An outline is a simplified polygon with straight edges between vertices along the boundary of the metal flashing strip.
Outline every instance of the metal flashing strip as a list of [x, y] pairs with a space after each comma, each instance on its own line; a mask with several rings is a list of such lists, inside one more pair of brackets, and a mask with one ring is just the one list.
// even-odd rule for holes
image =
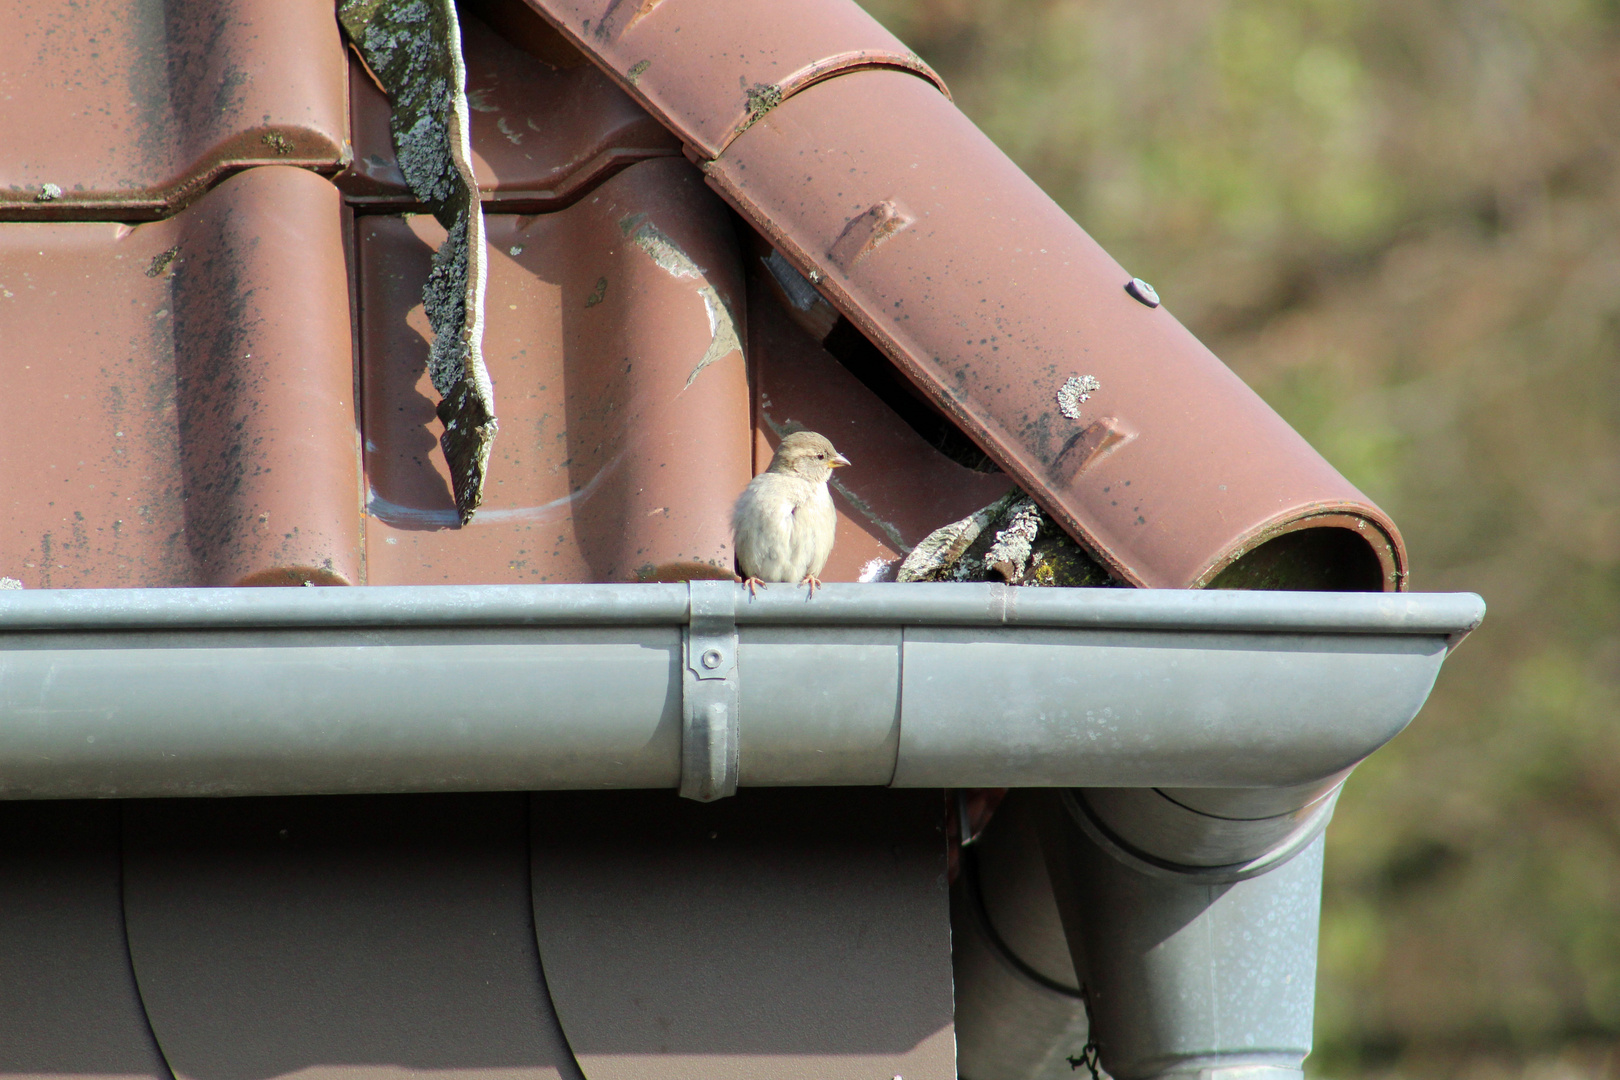
[[[808, 601], [803, 590], [774, 586], [752, 599], [736, 585], [692, 584], [35, 591], [0, 593], [0, 798], [45, 798], [530, 789], [665, 788], [715, 798], [740, 785], [1271, 787], [1315, 781], [1351, 766], [1400, 731], [1419, 710], [1450, 647], [1483, 618], [1483, 601], [1471, 594], [1326, 594], [1014, 589], [992, 584], [827, 585]], [[735, 659], [725, 610], [734, 607]], [[459, 690], [442, 693], [447, 671]]]

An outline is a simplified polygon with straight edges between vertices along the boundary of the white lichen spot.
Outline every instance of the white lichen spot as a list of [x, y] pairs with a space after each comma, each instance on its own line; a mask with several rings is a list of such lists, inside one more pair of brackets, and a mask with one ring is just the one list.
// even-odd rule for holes
[[689, 375], [684, 386], [689, 388], [703, 369], [734, 351], [741, 352], [742, 347], [735, 319], [728, 303], [704, 277], [706, 270], [698, 265], [676, 242], [650, 222], [644, 213], [625, 216], [619, 223], [622, 233], [639, 247], [662, 269], [677, 279], [695, 278], [701, 282], [698, 292], [704, 304], [710, 325], [711, 343]]
[[866, 562], [861, 568], [858, 575], [858, 581], [863, 583], [884, 582], [893, 581], [898, 560], [890, 559], [874, 558]]
[[41, 186], [41, 189], [36, 196], [36, 201], [41, 202], [49, 202], [61, 198], [63, 194], [63, 190], [59, 185], [52, 183], [46, 183]]
[[1011, 580], [1017, 580], [1023, 577], [1028, 567], [1035, 539], [1041, 524], [1041, 512], [1033, 500], [1026, 498], [1009, 509], [1007, 516], [1007, 526], [997, 532], [995, 540], [983, 558], [987, 567], [1006, 562], [1012, 569]]
[[1100, 381], [1093, 375], [1082, 375], [1069, 377], [1055, 395], [1061, 413], [1066, 417], [1072, 419], [1079, 419], [1081, 415], [1080, 404], [1088, 400], [1091, 394], [1100, 390]]
[[23, 583], [18, 579], [10, 577], [0, 577], [0, 590], [20, 590], [24, 588]]
[[525, 246], [521, 245], [514, 245], [509, 248], [509, 255], [513, 257], [521, 256]]
[[1000, 518], [1007, 508], [1023, 496], [1015, 489], [1002, 498], [969, 516], [935, 530], [922, 540], [907, 556], [899, 568], [896, 579], [901, 582], [927, 581], [948, 570], [954, 574], [956, 580], [966, 580], [979, 567], [967, 565], [978, 561], [963, 556], [985, 528]]

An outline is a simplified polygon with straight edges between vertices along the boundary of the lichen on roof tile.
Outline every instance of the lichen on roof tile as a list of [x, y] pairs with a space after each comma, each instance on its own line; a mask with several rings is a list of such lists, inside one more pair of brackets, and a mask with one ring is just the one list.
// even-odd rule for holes
[[469, 112], [457, 14], [451, 0], [341, 0], [337, 17], [349, 38], [388, 93], [392, 107], [391, 127], [397, 160], [409, 187], [448, 231], [436, 254], [422, 297], [435, 335], [427, 369], [441, 399], [436, 410], [444, 428], [440, 443], [450, 468], [460, 522], [469, 523], [482, 501], [490, 450], [498, 429], [492, 385], [481, 352], [485, 284], [484, 223], [476, 181], [472, 173]]

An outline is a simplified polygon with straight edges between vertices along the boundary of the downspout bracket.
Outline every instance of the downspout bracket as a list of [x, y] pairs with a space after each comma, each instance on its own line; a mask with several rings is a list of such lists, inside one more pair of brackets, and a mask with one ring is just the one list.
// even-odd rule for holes
[[729, 581], [690, 580], [688, 625], [683, 629], [683, 692], [680, 796], [705, 803], [734, 794], [738, 785], [739, 685], [737, 675], [738, 637], [735, 618], [735, 586]]

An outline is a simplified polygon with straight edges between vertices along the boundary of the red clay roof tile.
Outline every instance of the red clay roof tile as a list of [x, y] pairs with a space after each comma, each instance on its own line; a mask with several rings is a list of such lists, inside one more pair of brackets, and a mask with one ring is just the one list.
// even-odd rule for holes
[[330, 0], [177, 0], [111, 0], [91, 5], [10, 4], [0, 18], [0, 155], [0, 217], [35, 220], [106, 218], [130, 221], [160, 216], [196, 197], [224, 173], [258, 164], [284, 164], [335, 172], [347, 160], [346, 63]]
[[[1344, 532], [1376, 555], [1387, 588], [1404, 584], [1404, 556], [1395, 527], [1169, 316], [1130, 297], [1122, 270], [940, 95], [916, 60], [853, 4], [818, 0], [814, 12], [692, 0], [485, 0], [492, 18], [532, 22], [523, 52], [471, 17], [464, 20], [477, 165], [491, 207], [551, 214], [491, 217], [487, 358], [501, 389], [503, 423], [484, 517], [455, 530], [425, 375], [420, 289], [439, 229], [424, 218], [361, 217], [351, 234], [335, 188], [307, 170], [249, 169], [173, 219], [133, 229], [113, 224], [0, 225], [0, 359], [34, 414], [0, 435], [3, 459], [24, 463], [0, 537], [0, 569], [33, 585], [599, 580], [720, 574], [730, 569], [729, 505], [783, 424], [824, 429], [856, 461], [838, 498], [844, 529], [828, 578], [850, 578], [1018, 482], [1130, 582], [1197, 586], [1270, 537], [1307, 527]], [[408, 206], [389, 143], [385, 102], [358, 65], [346, 69], [329, 5], [244, 0], [159, 27], [134, 0], [110, 16], [21, 12], [0, 56], [56, 96], [0, 117], [0, 137], [38, 150], [16, 158], [0, 213], [27, 217], [160, 214], [267, 147], [278, 161], [330, 170], [343, 154], [345, 74], [351, 75], [361, 161], [340, 180], [355, 204]], [[536, 5], [704, 156], [711, 183], [1012, 475], [973, 473], [938, 454], [789, 320], [770, 288], [753, 288], [748, 323], [732, 224], [675, 152], [676, 140], [534, 18]], [[361, 513], [353, 379], [363, 381], [371, 518]], [[355, 315], [363, 343], [357, 370], [344, 296], [344, 244], [356, 247]], [[70, 174], [60, 199], [36, 202], [39, 185]], [[736, 345], [750, 341], [753, 406]]]
[[[462, 16], [474, 169], [486, 211], [528, 213], [556, 210], [628, 164], [652, 157], [680, 154], [680, 141], [582, 56], [578, 66], [558, 67], [541, 61], [505, 41], [475, 17]], [[354, 160], [336, 182], [355, 206], [404, 208], [415, 204], [397, 164], [389, 128], [389, 103], [356, 57], [351, 59], [350, 83]]]
[[[706, 167], [711, 183], [876, 342], [1059, 521], [1127, 582], [1154, 587], [1200, 587], [1248, 548], [1299, 520], [1326, 513], [1348, 514], [1367, 543], [1384, 558], [1388, 589], [1401, 586], [1405, 561], [1394, 525], [1162, 307], [1150, 308], [1125, 291], [1132, 278], [953, 106], [924, 82], [902, 73], [864, 70], [819, 84], [777, 106]], [[1068, 381], [1089, 376], [1100, 384], [1081, 407], [1058, 400]]]
[[731, 140], [762, 114], [817, 81], [862, 68], [880, 67], [906, 70], [927, 79], [942, 93], [946, 87], [933, 70], [856, 4], [842, 0], [803, 0], [792, 4], [762, 3], [757, 0], [527, 0], [706, 160], [717, 156]]
[[738, 256], [725, 210], [684, 158], [664, 158], [629, 167], [567, 210], [544, 216], [487, 216], [489, 266], [484, 353], [501, 407], [502, 435], [494, 446], [483, 508], [471, 524], [457, 530], [442, 458], [432, 450], [432, 402], [424, 371], [427, 329], [419, 301], [430, 254], [444, 232], [427, 216], [360, 218], [360, 243], [364, 425], [371, 511], [367, 529], [368, 581], [374, 584], [665, 580], [731, 574], [729, 515], [733, 500], [750, 477], [749, 400], [738, 335], [742, 292]]
[[0, 426], [0, 460], [8, 477], [0, 504], [0, 571], [34, 588], [359, 582], [359, 469], [341, 201], [332, 184], [306, 169], [260, 168], [234, 176], [175, 218], [134, 227], [105, 222], [0, 225], [0, 361], [19, 422]]

